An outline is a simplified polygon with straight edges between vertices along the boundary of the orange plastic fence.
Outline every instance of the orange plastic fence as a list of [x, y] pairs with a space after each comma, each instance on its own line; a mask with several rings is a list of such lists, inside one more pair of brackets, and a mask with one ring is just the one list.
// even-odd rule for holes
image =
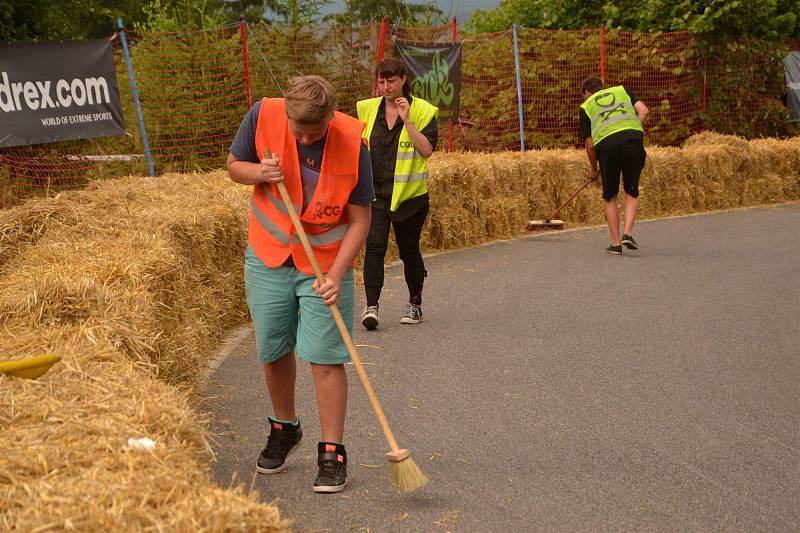
[[[653, 144], [676, 145], [703, 128], [744, 135], [773, 135], [781, 116], [782, 72], [774, 47], [740, 44], [749, 51], [736, 55], [736, 43], [729, 46], [731, 54], [703, 54], [689, 33], [641, 34], [597, 29], [567, 31], [521, 29], [517, 31], [519, 53], [525, 149], [578, 146], [579, 85], [588, 75], [602, 75], [608, 84], [624, 84], [652, 109], [646, 137]], [[291, 75], [316, 74], [327, 77], [336, 86], [339, 111], [354, 114], [356, 101], [372, 94], [374, 71], [380, 45], [381, 23], [358, 26], [302, 27], [261, 24], [238, 24], [208, 30], [171, 34], [126, 32], [152, 156], [156, 172], [204, 170], [223, 167], [230, 142], [251, 103], [265, 96], [279, 96]], [[449, 149], [451, 129], [453, 150], [520, 150], [519, 112], [512, 31], [465, 36], [452, 24], [431, 28], [386, 27], [385, 54], [392, 55], [393, 38], [416, 42], [451, 42], [454, 37], [463, 44], [461, 119], [456, 124], [441, 123], [439, 150]], [[146, 174], [147, 166], [125, 63], [118, 37], [114, 35], [115, 59], [128, 135], [0, 150], [0, 181], [5, 179], [18, 194], [26, 195], [79, 187], [95, 179], [133, 173]]]

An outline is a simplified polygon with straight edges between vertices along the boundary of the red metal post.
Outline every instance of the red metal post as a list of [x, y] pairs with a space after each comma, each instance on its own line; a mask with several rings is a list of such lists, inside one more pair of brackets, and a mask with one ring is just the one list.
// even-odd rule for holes
[[[388, 17], [382, 17], [379, 34], [379, 38], [376, 65], [382, 61], [384, 57], [385, 43], [388, 32]], [[373, 75], [372, 97], [378, 97], [377, 76], [377, 72]]]
[[252, 99], [250, 82], [248, 53], [247, 42], [247, 28], [243, 17], [240, 21], [240, 31], [243, 54], [244, 71], [244, 75], [248, 108], [252, 107]]
[[605, 35], [604, 26], [600, 25], [600, 77], [603, 82], [605, 82]]
[[[449, 135], [448, 152], [452, 152], [453, 148], [454, 140], [454, 125], [453, 121], [452, 116], [449, 122]], [[457, 22], [456, 17], [453, 17], [452, 22], [452, 28], [451, 39], [454, 44], [457, 39]]]

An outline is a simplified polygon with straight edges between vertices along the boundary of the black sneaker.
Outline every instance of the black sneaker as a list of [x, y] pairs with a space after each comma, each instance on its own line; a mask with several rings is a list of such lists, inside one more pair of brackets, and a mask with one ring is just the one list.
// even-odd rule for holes
[[347, 456], [344, 445], [338, 443], [318, 442], [318, 460], [319, 472], [313, 486], [313, 491], [319, 493], [334, 493], [343, 491], [346, 485], [347, 469]]
[[634, 238], [631, 235], [623, 234], [621, 241], [621, 243], [627, 247], [629, 249], [636, 250], [638, 249], [638, 245]]
[[406, 324], [418, 324], [422, 319], [423, 314], [421, 308], [421, 306], [409, 303], [407, 307], [404, 315], [399, 322]]
[[364, 327], [369, 330], [375, 330], [379, 324], [378, 315], [379, 305], [375, 304], [377, 305], [371, 306], [366, 306], [362, 314], [361, 318], [361, 322]]
[[610, 244], [604, 251], [611, 254], [617, 255], [621, 255], [622, 253], [622, 245], [616, 245]]
[[299, 421], [297, 424], [288, 424], [280, 422], [269, 416], [271, 430], [266, 446], [262, 451], [257, 461], [257, 472], [267, 474], [273, 474], [281, 472], [286, 469], [286, 460], [289, 454], [297, 448], [302, 438], [302, 432]]

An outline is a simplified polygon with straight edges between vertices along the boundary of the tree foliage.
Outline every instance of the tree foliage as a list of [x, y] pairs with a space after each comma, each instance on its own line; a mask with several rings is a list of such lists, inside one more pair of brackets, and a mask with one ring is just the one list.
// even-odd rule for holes
[[[46, 41], [76, 39], [84, 37], [83, 27], [87, 24], [88, 19], [96, 18], [105, 16], [105, 10], [98, 0], [0, 0], [0, 42], [33, 41]], [[81, 15], [75, 17], [76, 12]]]
[[653, 32], [687, 30], [693, 33], [739, 36], [748, 36], [778, 40], [788, 37], [800, 38], [800, 0], [761, 0], [757, 2], [741, 0], [567, 0], [503, 0], [497, 9], [473, 13], [470, 29], [478, 33], [491, 32], [509, 29], [513, 23], [521, 27], [555, 29], [574, 29], [604, 26], [630, 31]]
[[221, 6], [205, 0], [200, 2], [192, 0], [151, 0], [142, 7], [142, 11], [146, 18], [141, 22], [134, 22], [134, 27], [138, 30], [147, 31], [176, 32], [206, 28], [220, 25], [224, 23]]
[[436, 6], [433, 0], [428, 0], [421, 3], [413, 3], [409, 1], [395, 0], [346, 0], [346, 6], [343, 12], [325, 17], [329, 21], [345, 24], [353, 24], [368, 23], [385, 17], [392, 23], [399, 23], [406, 26], [432, 26], [440, 24], [445, 21], [444, 13]]
[[276, 21], [304, 25], [321, 18], [321, 9], [332, 0], [0, 0], [0, 42], [75, 40], [104, 38], [116, 32], [118, 17], [122, 18], [126, 27], [152, 31], [183, 31], [205, 28], [238, 21], [241, 16], [252, 22], [258, 21], [267, 22]]
[[279, 22], [297, 25], [309, 25], [320, 18], [324, 7], [330, 4], [332, 0], [227, 0], [224, 6], [224, 17], [230, 21], [238, 20], [242, 16], [248, 21], [273, 22]]

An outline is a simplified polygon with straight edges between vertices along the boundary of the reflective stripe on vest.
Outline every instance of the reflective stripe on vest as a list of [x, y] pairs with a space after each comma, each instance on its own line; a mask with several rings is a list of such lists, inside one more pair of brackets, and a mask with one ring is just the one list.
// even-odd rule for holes
[[[268, 199], [279, 212], [289, 217], [289, 213], [282, 200], [280, 200], [273, 194], [269, 188], [264, 187], [264, 189]], [[304, 222], [304, 227], [318, 228], [318, 231], [323, 231], [336, 226], [336, 223], [322, 223]], [[300, 212], [299, 205], [292, 203], [296, 213]], [[309, 241], [311, 239], [312, 234], [309, 234]], [[346, 227], [347, 223], [342, 225]]]
[[[299, 217], [322, 271], [327, 272], [332, 266], [348, 228], [347, 201], [358, 180], [358, 167], [364, 123], [337, 112], [329, 123], [319, 178], [314, 196], [306, 203], [310, 206]], [[263, 183], [254, 187], [251, 209], [249, 240], [250, 247], [267, 267], [274, 268], [283, 264], [290, 255], [297, 269], [311, 276], [315, 273], [275, 185]], [[303, 192], [297, 143], [289, 128], [283, 99], [266, 99], [262, 100], [256, 131], [255, 142], [256, 152], [263, 155], [268, 151], [279, 158], [286, 188], [297, 212], [303, 204]]]
[[633, 105], [629, 96], [621, 85], [599, 90], [590, 96], [581, 106], [587, 114], [591, 122], [591, 135], [595, 146], [608, 136], [621, 131], [628, 130], [643, 131], [641, 123], [638, 119]]
[[[304, 228], [312, 227], [319, 228], [319, 232], [307, 232], [307, 236], [312, 246], [320, 246], [332, 244], [343, 239], [345, 233], [348, 227], [347, 223], [339, 224], [324, 224], [304, 223]], [[288, 246], [290, 241], [294, 244], [302, 244], [299, 236], [293, 233], [291, 235], [282, 230], [263, 213], [256, 204], [254, 200], [251, 199], [250, 207], [258, 223], [276, 240], [282, 244]], [[268, 191], [267, 196], [275, 208], [288, 216], [288, 212], [282, 201], [278, 201], [276, 197]]]
[[[412, 198], [423, 195], [427, 192], [428, 160], [417, 151], [405, 126], [403, 126], [400, 136], [394, 174], [393, 189], [390, 210], [395, 211], [404, 202]], [[438, 114], [438, 108], [420, 98], [414, 97], [409, 110], [409, 117], [418, 130], [422, 131]], [[375, 123], [383, 96], [357, 102], [358, 118], [368, 124], [364, 132], [364, 138], [368, 141]]]

